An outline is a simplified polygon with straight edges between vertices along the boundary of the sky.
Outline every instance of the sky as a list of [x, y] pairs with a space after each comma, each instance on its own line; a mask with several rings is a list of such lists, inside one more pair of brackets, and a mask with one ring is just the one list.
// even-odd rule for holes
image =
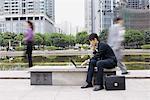
[[55, 0], [55, 16], [56, 24], [59, 24], [66, 21], [69, 22], [74, 26], [79, 26], [84, 27], [84, 0]]

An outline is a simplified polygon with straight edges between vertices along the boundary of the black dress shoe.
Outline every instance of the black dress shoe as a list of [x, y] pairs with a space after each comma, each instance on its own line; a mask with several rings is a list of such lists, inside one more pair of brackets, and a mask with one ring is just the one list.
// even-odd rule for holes
[[122, 75], [130, 74], [129, 73], [129, 72], [123, 72]]
[[93, 87], [92, 83], [87, 83], [87, 82], [81, 87], [82, 89], [86, 88]]
[[98, 91], [104, 89], [104, 87], [100, 85], [96, 85], [96, 87], [95, 85], [93, 91]]

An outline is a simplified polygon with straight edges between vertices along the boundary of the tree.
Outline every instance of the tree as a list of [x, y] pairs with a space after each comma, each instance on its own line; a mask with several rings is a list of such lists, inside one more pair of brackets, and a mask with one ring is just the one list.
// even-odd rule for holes
[[46, 33], [45, 36], [46, 45], [60, 47], [64, 47], [62, 48], [67, 47], [70, 45], [70, 46], [75, 45], [75, 37], [71, 35], [69, 35], [58, 33], [50, 33], [52, 34]]
[[64, 34], [56, 33], [52, 33], [50, 36], [51, 44], [52, 46], [61, 47], [66, 47], [64, 46], [68, 45], [65, 39], [66, 38]]
[[66, 40], [68, 42], [68, 46], [71, 45], [69, 46], [74, 46], [76, 44], [75, 37], [71, 35], [66, 35], [65, 41]]
[[3, 40], [3, 36], [1, 32], [0, 34], [0, 46], [2, 46], [3, 42], [4, 38]]
[[2, 44], [0, 45], [7, 46], [8, 46], [9, 42], [10, 41], [13, 46], [15, 42], [15, 39], [13, 39], [17, 36], [16, 35], [15, 33], [5, 32], [7, 33], [1, 33], [2, 38], [3, 36], [2, 40]]
[[15, 36], [16, 43], [20, 44], [20, 47], [23, 42], [24, 35], [21, 33], [19, 34], [17, 34], [16, 38]]
[[84, 44], [88, 44], [88, 33], [86, 32], [79, 32], [78, 34], [77, 32], [76, 38], [76, 42], [83, 45]]
[[145, 44], [150, 44], [150, 31], [145, 31], [144, 34], [144, 40]]
[[44, 35], [45, 41], [45, 45], [50, 46], [52, 45], [51, 36], [51, 34], [49, 33], [45, 33]]
[[24, 35], [21, 33], [20, 34], [16, 34], [18, 35], [15, 37], [15, 40], [23, 42]]
[[102, 31], [99, 36], [101, 42], [105, 42], [106, 43], [107, 42], [108, 34], [108, 29], [106, 29]]
[[142, 44], [143, 46], [144, 42], [144, 34], [141, 32], [137, 30], [127, 30], [125, 34], [125, 42], [124, 42], [126, 47], [133, 48], [140, 48]]
[[38, 45], [38, 48], [42, 45], [43, 41], [43, 39], [40, 33], [36, 33], [38, 34], [35, 34], [34, 41], [35, 45]]

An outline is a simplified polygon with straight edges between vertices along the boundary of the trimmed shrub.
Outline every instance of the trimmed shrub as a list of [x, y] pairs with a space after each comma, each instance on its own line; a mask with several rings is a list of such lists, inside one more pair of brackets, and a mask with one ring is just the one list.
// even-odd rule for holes
[[16, 49], [14, 50], [19, 51], [24, 51], [24, 46], [18, 47], [20, 46], [14, 48]]
[[150, 49], [150, 44], [145, 44], [147, 45], [142, 45], [141, 48], [144, 49]]
[[46, 50], [58, 50], [60, 48], [58, 47], [52, 46], [48, 46], [47, 45]]

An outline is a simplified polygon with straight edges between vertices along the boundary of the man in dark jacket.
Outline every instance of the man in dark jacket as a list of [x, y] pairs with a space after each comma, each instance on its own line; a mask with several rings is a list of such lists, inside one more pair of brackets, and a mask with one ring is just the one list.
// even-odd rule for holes
[[115, 67], [117, 64], [117, 60], [113, 51], [110, 46], [104, 43], [100, 43], [99, 38], [97, 35], [98, 34], [93, 33], [91, 35], [90, 33], [89, 39], [91, 47], [91, 48], [93, 51], [94, 56], [90, 59], [89, 66], [87, 74], [86, 83], [80, 88], [86, 88], [93, 87], [92, 82], [92, 80], [94, 72], [94, 67], [97, 67], [96, 82], [96, 84], [94, 88], [94, 91], [96, 91], [104, 89], [103, 84], [103, 72], [104, 68], [110, 69], [115, 68]]

